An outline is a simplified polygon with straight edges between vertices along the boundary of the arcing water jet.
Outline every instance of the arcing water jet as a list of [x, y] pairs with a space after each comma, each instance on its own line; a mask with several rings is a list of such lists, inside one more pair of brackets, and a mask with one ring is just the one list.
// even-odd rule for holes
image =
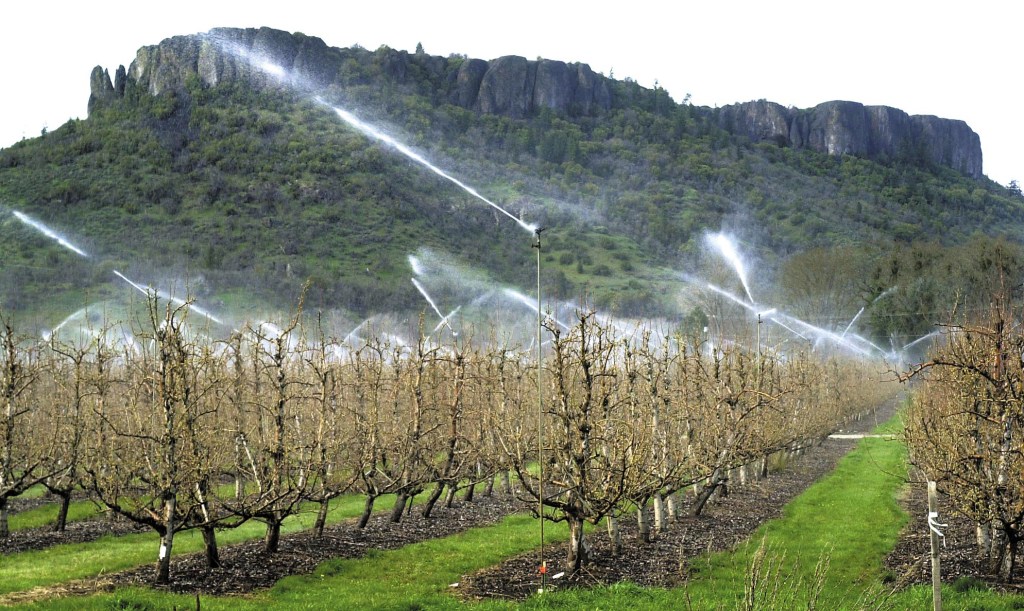
[[[389, 146], [416, 163], [456, 185], [467, 193], [508, 217], [532, 235], [536, 232], [537, 226], [523, 221], [505, 209], [480, 194], [473, 188], [447, 173], [428, 161], [424, 157], [396, 139], [357, 117], [353, 113], [329, 103], [317, 95], [314, 100], [334, 111], [337, 116], [349, 125], [369, 137]], [[297, 90], [308, 89], [308, 83], [302, 83], [300, 79], [293, 78], [284, 68], [233, 43], [213, 37], [212, 41], [220, 46], [223, 51], [241, 60]]]
[[709, 234], [706, 238], [709, 243], [717, 249], [720, 253], [733, 267], [742, 284], [750, 303], [755, 303], [751, 293], [747, 279], [746, 271], [741, 258], [733, 241], [723, 233]]
[[[439, 330], [444, 326], [448, 326], [451, 331], [451, 327], [449, 322], [452, 317], [460, 311], [462, 306], [460, 305], [450, 312], [447, 316], [443, 317], [439, 323], [435, 327], [432, 331], [431, 334], [435, 333]], [[453, 335], [458, 335], [453, 331], [452, 331]]]
[[408, 260], [411, 268], [416, 276], [421, 276], [424, 274], [424, 270], [419, 258], [414, 255], [409, 255]]
[[856, 321], [863, 313], [865, 311], [865, 307], [861, 307], [854, 317], [851, 320], [846, 327], [840, 337], [845, 337], [848, 332], [853, 325]]
[[442, 170], [408, 147], [391, 136], [382, 132], [373, 126], [363, 121], [348, 111], [330, 104], [317, 97], [317, 101], [329, 107], [345, 122], [364, 134], [391, 147], [410, 159], [456, 185], [467, 193], [488, 205], [508, 217], [532, 235], [536, 232], [537, 226], [523, 221], [492, 201], [483, 196], [473, 188]]
[[929, 333], [919, 338], [918, 338], [903, 346], [900, 351], [903, 352], [915, 346], [928, 340], [942, 335], [942, 330], [937, 330]]
[[434, 302], [421, 283], [414, 278], [411, 279], [413, 284], [426, 300], [441, 320], [444, 325], [448, 326], [453, 335], [457, 337], [458, 333], [454, 330], [448, 321], [448, 317], [444, 316]]
[[166, 293], [148, 286], [144, 287], [136, 283], [129, 279], [117, 270], [113, 270], [113, 273], [133, 287], [147, 296], [153, 295], [171, 302], [178, 306], [184, 306], [198, 314], [217, 324], [224, 324], [223, 321], [210, 313], [195, 305], [179, 298], [174, 297]]
[[42, 223], [18, 211], [12, 210], [12, 214], [20, 221], [26, 225], [38, 231], [47, 237], [55, 241], [61, 246], [84, 258], [90, 257], [86, 252], [73, 244], [53, 230]]
[[[525, 305], [535, 313], [539, 312], [537, 306], [534, 300], [510, 288], [505, 288], [504, 293], [508, 296]], [[566, 330], [569, 330], [569, 326], [563, 323], [552, 314], [548, 314], [547, 317]]]

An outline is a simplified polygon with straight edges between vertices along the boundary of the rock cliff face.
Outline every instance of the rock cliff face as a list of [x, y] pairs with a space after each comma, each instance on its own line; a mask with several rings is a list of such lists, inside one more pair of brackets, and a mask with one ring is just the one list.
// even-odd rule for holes
[[548, 108], [564, 114], [575, 115], [591, 115], [611, 108], [611, 94], [606, 80], [593, 72], [588, 66], [583, 64], [571, 65], [560, 61], [540, 60], [533, 62], [517, 56], [507, 56], [470, 68], [480, 72], [479, 82], [467, 80], [468, 87], [477, 89], [475, 96], [471, 91], [460, 92], [459, 99], [476, 97], [472, 107], [484, 113], [507, 115], [516, 118], [522, 118], [542, 108]]
[[[337, 83], [343, 61], [357, 52], [328, 47], [321, 39], [267, 28], [253, 29], [218, 28], [207, 33], [169, 38], [157, 45], [140, 48], [125, 78], [153, 95], [182, 88], [190, 77], [196, 77], [208, 87], [230, 80], [245, 80], [258, 87], [286, 85], [316, 92]], [[401, 84], [410, 79], [413, 65], [435, 78], [439, 86], [447, 89], [447, 97], [451, 102], [481, 112], [523, 118], [545, 107], [567, 115], [593, 114], [611, 108], [611, 94], [607, 79], [593, 72], [588, 66], [547, 60], [531, 61], [515, 56], [503, 57], [489, 62], [476, 59], [449, 59], [386, 49], [374, 53], [364, 52], [363, 60], [378, 62], [383, 74]], [[117, 94], [108, 74], [98, 66], [92, 74], [92, 103], [101, 103]]]
[[230, 80], [247, 80], [258, 86], [275, 86], [283, 83], [309, 89], [320, 89], [332, 83], [342, 60], [340, 53], [329, 48], [321, 39], [267, 28], [255, 29], [240, 29], [218, 28], [204, 34], [174, 37], [163, 41], [158, 45], [141, 48], [127, 72], [127, 78], [154, 95], [183, 87], [190, 76], [195, 75], [206, 85], [211, 86]]
[[[97, 66], [91, 74], [90, 109], [123, 95], [128, 84], [154, 95], [183, 88], [193, 78], [208, 86], [241, 79], [257, 87], [292, 87], [314, 92], [345, 84], [351, 76], [348, 66], [374, 64], [376, 77], [403, 84], [426, 78], [432, 91], [449, 102], [478, 112], [524, 118], [546, 108], [569, 116], [596, 115], [613, 108], [611, 80], [595, 73], [587, 65], [509, 56], [492, 60], [445, 58], [383, 48], [377, 51], [330, 48], [321, 39], [267, 28], [253, 29], [218, 28], [204, 34], [174, 37], [140, 49], [128, 70], [119, 67], [113, 84], [107, 71]], [[927, 116], [911, 116], [895, 108], [840, 101], [827, 102], [810, 109], [796, 110], [763, 100], [698, 111], [716, 116], [722, 128], [757, 141], [766, 140], [834, 155], [850, 154], [883, 161], [901, 158], [923, 160], [950, 167], [973, 177], [982, 176], [982, 156], [979, 137], [963, 122]]]
[[808, 148], [831, 155], [851, 155], [884, 161], [899, 159], [923, 160], [951, 168], [976, 178], [982, 177], [982, 152], [979, 136], [965, 122], [928, 116], [912, 116], [898, 109], [884, 106], [865, 106], [856, 102], [840, 101], [826, 102], [810, 109], [792, 109], [762, 100], [723, 107], [718, 113], [719, 124], [730, 132], [743, 135], [755, 141], [767, 140], [800, 148]]

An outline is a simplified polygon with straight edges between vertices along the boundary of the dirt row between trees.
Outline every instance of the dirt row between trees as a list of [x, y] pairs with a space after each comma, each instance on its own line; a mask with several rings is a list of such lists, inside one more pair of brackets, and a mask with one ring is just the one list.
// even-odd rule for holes
[[[728, 549], [744, 541], [763, 522], [781, 516], [783, 506], [823, 476], [832, 471], [840, 459], [856, 445], [856, 440], [827, 439], [764, 480], [731, 487], [727, 497], [714, 499], [701, 516], [680, 518], [650, 543], [640, 543], [635, 519], [624, 515], [620, 523], [624, 553], [613, 558], [607, 536], [599, 529], [588, 535], [592, 563], [578, 575], [553, 582], [556, 587], [589, 586], [627, 580], [643, 585], [672, 586], [682, 582], [691, 562], [704, 552]], [[221, 548], [222, 568], [209, 570], [201, 553], [173, 557], [171, 570], [172, 584], [160, 588], [171, 592], [210, 595], [243, 594], [270, 587], [285, 576], [312, 572], [319, 563], [332, 558], [358, 558], [371, 549], [387, 550], [434, 538], [444, 537], [472, 528], [494, 524], [513, 512], [524, 511], [528, 505], [496, 491], [491, 497], [478, 494], [472, 502], [457, 500], [453, 508], [436, 507], [432, 518], [422, 518], [416, 507], [398, 524], [390, 523], [387, 511], [374, 516], [364, 530], [357, 529], [353, 520], [327, 527], [321, 539], [307, 531], [283, 536], [279, 553], [265, 554], [261, 539]], [[466, 598], [498, 597], [522, 600], [537, 589], [538, 553], [534, 551], [462, 579], [454, 592]], [[130, 585], [152, 586], [153, 565], [147, 565], [130, 570], [0, 598], [0, 605], [47, 597], [93, 593]], [[74, 524], [61, 543], [90, 540], [108, 533], [120, 523], [99, 519]], [[891, 405], [843, 432], [866, 432], [890, 416], [895, 408]], [[15, 534], [30, 540], [36, 535], [37, 547], [23, 542], [18, 550], [46, 547], [51, 534], [40, 528]], [[565, 544], [547, 545], [546, 556], [553, 575], [566, 553]]]
[[[1009, 584], [992, 579], [991, 572], [978, 560], [973, 523], [970, 519], [951, 513], [940, 497], [938, 521], [946, 526], [939, 529], [945, 537], [940, 549], [940, 566], [943, 583], [952, 585], [958, 589], [987, 587], [1004, 592], [1024, 593], [1024, 583]], [[911, 518], [901, 533], [900, 539], [893, 551], [886, 558], [885, 565], [901, 582], [910, 585], [931, 585], [930, 537], [927, 521], [927, 483], [922, 481], [912, 483], [899, 502]], [[1024, 561], [1018, 553], [1018, 565]]]
[[12, 531], [7, 539], [0, 539], [0, 554], [6, 555], [42, 549], [58, 545], [90, 542], [108, 535], [120, 535], [147, 532], [153, 532], [149, 529], [123, 519], [112, 520], [104, 517], [95, 519], [71, 521], [67, 523], [64, 531], [56, 532], [49, 527], [26, 529]]

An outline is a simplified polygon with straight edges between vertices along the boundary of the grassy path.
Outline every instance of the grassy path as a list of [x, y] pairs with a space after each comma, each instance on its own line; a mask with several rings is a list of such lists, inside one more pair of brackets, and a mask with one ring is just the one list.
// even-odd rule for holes
[[[41, 550], [0, 556], [0, 595], [54, 585], [74, 580], [89, 578], [154, 562], [160, 541], [154, 532], [104, 537], [90, 542], [55, 546]], [[332, 502], [328, 522], [334, 523], [357, 516], [362, 512], [364, 500], [361, 496], [354, 495], [339, 498]], [[265, 525], [253, 520], [235, 529], [218, 532], [218, 544], [223, 545], [259, 538], [265, 534]], [[203, 551], [202, 535], [197, 531], [187, 531], [176, 535], [173, 550], [174, 555]], [[287, 519], [282, 529], [283, 534], [311, 528], [316, 512], [312, 510]], [[377, 499], [376, 510], [386, 510], [394, 503], [393, 495]]]

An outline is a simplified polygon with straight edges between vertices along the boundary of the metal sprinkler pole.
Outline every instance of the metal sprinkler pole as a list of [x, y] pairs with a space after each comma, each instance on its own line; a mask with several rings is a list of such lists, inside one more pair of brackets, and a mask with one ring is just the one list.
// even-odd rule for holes
[[543, 444], [543, 403], [542, 380], [542, 313], [541, 290], [541, 234], [544, 228], [536, 227], [535, 232], [536, 241], [533, 245], [537, 250], [537, 335], [536, 339], [537, 353], [537, 381], [538, 407], [537, 416], [538, 470], [538, 513], [540, 524], [540, 563], [539, 567], [540, 585], [539, 592], [543, 593], [545, 589], [546, 571], [544, 525], [544, 467]]

